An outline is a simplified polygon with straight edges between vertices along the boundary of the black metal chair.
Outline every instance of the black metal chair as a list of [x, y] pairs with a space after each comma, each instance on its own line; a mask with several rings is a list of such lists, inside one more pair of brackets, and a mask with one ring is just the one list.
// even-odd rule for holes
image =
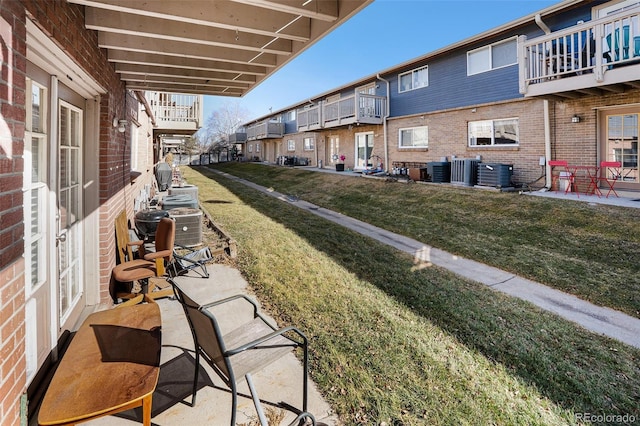
[[[200, 305], [188, 296], [176, 283], [173, 279], [169, 278], [177, 300], [181, 303], [193, 335], [195, 350], [195, 368], [191, 406], [195, 406], [200, 358], [204, 358], [211, 367], [232, 391], [232, 405], [231, 426], [235, 426], [237, 405], [237, 382], [245, 378], [248, 385], [261, 424], [266, 426], [267, 422], [254, 386], [251, 375], [296, 349], [301, 348], [303, 352], [303, 392], [302, 411], [297, 411], [298, 416], [294, 423], [310, 420], [315, 425], [315, 419], [307, 410], [308, 388], [307, 380], [308, 370], [308, 348], [306, 336], [296, 328], [291, 326], [278, 329], [259, 313], [256, 303], [245, 295], [236, 295], [211, 303]], [[235, 300], [243, 300], [249, 303], [253, 310], [253, 319], [222, 335], [219, 323], [210, 309]], [[290, 409], [290, 404], [280, 403]]]

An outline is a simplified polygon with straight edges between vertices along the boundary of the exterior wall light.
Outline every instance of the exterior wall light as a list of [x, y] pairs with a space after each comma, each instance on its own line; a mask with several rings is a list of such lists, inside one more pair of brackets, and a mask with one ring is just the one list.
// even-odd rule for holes
[[122, 119], [124, 120], [118, 120], [118, 130], [120, 133], [124, 133], [126, 130], [127, 120]]
[[581, 121], [580, 117], [576, 114], [572, 116], [571, 122], [574, 123], [579, 123]]

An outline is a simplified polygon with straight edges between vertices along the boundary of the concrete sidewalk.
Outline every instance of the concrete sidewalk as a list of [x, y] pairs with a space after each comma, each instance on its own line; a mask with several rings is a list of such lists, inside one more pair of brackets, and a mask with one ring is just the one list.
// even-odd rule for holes
[[428, 245], [422, 242], [393, 233], [341, 214], [255, 184], [220, 171], [215, 171], [226, 177], [331, 221], [412, 255], [417, 263], [433, 264], [447, 269], [466, 278], [486, 285], [494, 289], [530, 302], [544, 309], [552, 312], [593, 332], [602, 334], [640, 349], [640, 320], [612, 309], [597, 306], [573, 296], [502, 270], [451, 254]]
[[[229, 426], [231, 418], [231, 408], [232, 400], [230, 391], [203, 359], [195, 407], [191, 407], [182, 401], [191, 402], [191, 394], [194, 372], [193, 338], [180, 303], [172, 298], [157, 299], [162, 314], [162, 345], [160, 378], [153, 396], [152, 415], [152, 424], [167, 426], [187, 426], [196, 425]], [[252, 376], [254, 385], [261, 399], [266, 414], [272, 407], [279, 411], [278, 403], [284, 402], [298, 409], [302, 409], [302, 363], [291, 353]], [[211, 264], [207, 266], [210, 277], [180, 276], [175, 279], [184, 291], [198, 303], [203, 304], [241, 293], [248, 294], [247, 283], [237, 269], [221, 264]], [[308, 411], [312, 413], [318, 423], [333, 426], [340, 424], [328, 404], [321, 396], [313, 382], [309, 379]], [[239, 395], [236, 421], [238, 425], [257, 425], [257, 416], [246, 381], [242, 380], [238, 388]], [[217, 311], [223, 333], [238, 326], [238, 322], [246, 316], [251, 317], [252, 306], [232, 303]], [[141, 411], [137, 409], [93, 420], [84, 424], [98, 426], [127, 426], [141, 423]], [[285, 416], [282, 425], [290, 424], [296, 417], [295, 412], [282, 410]]]

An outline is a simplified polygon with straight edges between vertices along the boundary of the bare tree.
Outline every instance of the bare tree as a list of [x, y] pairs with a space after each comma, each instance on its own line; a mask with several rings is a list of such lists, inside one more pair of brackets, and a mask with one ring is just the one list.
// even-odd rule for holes
[[246, 121], [249, 114], [245, 108], [241, 107], [240, 102], [227, 101], [218, 109], [212, 112], [210, 116], [207, 118], [205, 126], [198, 133], [202, 133], [199, 137], [201, 144], [207, 146], [209, 151], [219, 148], [223, 148], [228, 146], [228, 135], [235, 132], [240, 124]]

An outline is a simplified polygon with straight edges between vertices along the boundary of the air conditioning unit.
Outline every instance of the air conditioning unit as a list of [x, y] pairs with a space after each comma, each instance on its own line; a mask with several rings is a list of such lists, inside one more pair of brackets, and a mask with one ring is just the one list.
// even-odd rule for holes
[[198, 186], [194, 185], [187, 184], [182, 186], [173, 186], [169, 188], [167, 192], [169, 196], [174, 195], [189, 195], [193, 200], [198, 200]]
[[182, 207], [169, 210], [169, 216], [175, 220], [176, 228], [175, 243], [187, 247], [192, 247], [202, 244], [203, 215], [202, 210], [190, 208]]
[[477, 170], [478, 174], [477, 184], [481, 186], [490, 186], [500, 188], [512, 186], [511, 179], [512, 181], [513, 165], [505, 164], [500, 164], [480, 163]]
[[477, 159], [453, 159], [451, 163], [451, 183], [464, 185], [467, 186], [472, 186], [476, 184], [478, 163], [481, 161]]
[[451, 170], [451, 163], [446, 161], [444, 162], [427, 162], [427, 174], [431, 177], [431, 182], [436, 183], [445, 183], [450, 182]]

